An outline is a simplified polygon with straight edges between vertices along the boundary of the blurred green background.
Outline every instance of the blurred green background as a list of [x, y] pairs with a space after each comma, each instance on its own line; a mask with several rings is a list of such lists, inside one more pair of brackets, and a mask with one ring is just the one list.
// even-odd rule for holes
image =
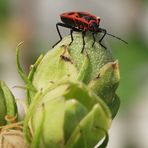
[[[121, 106], [120, 111], [113, 123], [110, 133], [110, 139], [108, 148], [148, 148], [148, 139], [147, 141], [148, 133], [148, 0], [93, 0], [94, 1], [86, 0], [76, 1], [68, 0], [57, 1], [51, 0], [34, 1], [24, 0], [0, 0], [0, 79], [5, 81], [11, 89], [14, 85], [23, 85], [16, 69], [15, 58], [15, 48], [20, 41], [25, 41], [22, 52], [21, 60], [26, 72], [29, 70], [29, 65], [33, 63], [40, 53], [44, 53], [51, 48], [51, 47], [59, 38], [57, 34], [55, 24], [60, 21], [59, 14], [66, 11], [86, 11], [101, 17], [101, 27], [107, 29], [108, 32], [120, 37], [127, 41], [129, 44], [127, 45], [111, 37], [106, 37], [107, 40], [112, 50], [114, 57], [119, 60], [121, 76], [120, 85], [118, 89], [118, 94], [121, 100]], [[16, 97], [20, 98], [24, 98], [23, 90], [17, 89], [12, 89]], [[63, 29], [61, 31], [63, 36], [69, 34], [69, 30]]]

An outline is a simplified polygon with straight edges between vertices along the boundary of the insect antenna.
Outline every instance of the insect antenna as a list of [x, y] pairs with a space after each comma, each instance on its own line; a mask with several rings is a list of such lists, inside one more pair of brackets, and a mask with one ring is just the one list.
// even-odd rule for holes
[[109, 33], [106, 33], [106, 34], [115, 38], [125, 43], [126, 44], [127, 44], [129, 43], [119, 37], [116, 36]]

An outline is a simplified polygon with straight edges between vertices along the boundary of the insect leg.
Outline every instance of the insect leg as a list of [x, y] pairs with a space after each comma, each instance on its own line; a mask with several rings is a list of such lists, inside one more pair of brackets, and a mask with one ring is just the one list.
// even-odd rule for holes
[[93, 42], [92, 47], [94, 46], [96, 40], [95, 37], [95, 33], [92, 33], [93, 38]]
[[61, 23], [57, 23], [56, 26], [57, 31], [60, 38], [61, 39], [52, 46], [53, 47], [54, 47], [62, 40], [62, 36], [59, 29], [59, 26], [62, 26]]
[[70, 32], [71, 37], [71, 41], [69, 45], [71, 45], [73, 41], [73, 29], [71, 29]]
[[85, 40], [84, 39], [86, 32], [87, 31], [83, 31], [82, 33], [83, 45], [81, 52], [82, 53], [83, 53], [85, 45]]
[[106, 49], [106, 47], [102, 44], [102, 40], [103, 40], [107, 33], [107, 31], [105, 29], [99, 28], [99, 31], [97, 32], [103, 32], [104, 33], [100, 40], [99, 41], [100, 45]]
[[59, 26], [62, 27], [68, 28], [74, 31], [80, 32], [80, 30], [67, 24], [61, 23], [60, 22], [56, 24], [56, 28], [59, 36], [60, 38], [61, 39], [52, 46], [52, 47], [56, 46], [62, 39], [62, 36], [59, 29]]
[[82, 31], [76, 28], [72, 28], [70, 31], [71, 39], [71, 41], [69, 45], [71, 45], [74, 39], [73, 38], [73, 31], [77, 32], [81, 32]]

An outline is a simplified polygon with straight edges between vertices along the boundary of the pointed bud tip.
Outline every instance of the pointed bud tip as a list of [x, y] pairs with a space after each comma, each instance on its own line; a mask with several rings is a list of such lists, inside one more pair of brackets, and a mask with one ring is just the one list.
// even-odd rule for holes
[[113, 62], [112, 65], [113, 69], [118, 69], [119, 68], [118, 61], [119, 60], [117, 60]]

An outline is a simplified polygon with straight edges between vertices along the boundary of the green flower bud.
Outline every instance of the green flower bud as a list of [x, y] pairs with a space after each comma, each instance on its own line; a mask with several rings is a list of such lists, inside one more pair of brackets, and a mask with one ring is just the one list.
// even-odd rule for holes
[[6, 117], [13, 117], [17, 116], [17, 108], [14, 96], [13, 95], [9, 89], [4, 82], [0, 81], [0, 126], [4, 125], [9, 123], [10, 122], [6, 120]]
[[90, 147], [94, 147], [105, 135], [109, 128], [111, 124], [111, 115], [109, 110], [105, 103], [86, 86], [82, 83], [66, 82], [57, 84], [53, 84], [53, 86], [39, 92], [35, 96], [30, 106], [24, 122], [24, 132], [27, 138], [30, 143], [32, 148], [44, 147], [59, 148], [67, 148]]
[[[85, 39], [86, 44], [85, 45], [85, 49], [83, 53], [81, 53], [82, 47], [83, 45], [81, 33], [74, 34], [74, 39], [73, 43], [69, 46], [71, 40], [70, 36], [66, 37], [53, 49], [47, 52], [45, 56], [41, 56], [34, 65], [32, 65], [31, 70], [29, 76], [29, 84], [27, 80], [26, 82], [29, 87], [28, 96], [28, 103], [30, 104], [34, 95], [38, 90], [43, 89], [57, 82], [64, 80], [80, 81], [86, 84], [91, 89], [107, 103], [111, 110], [116, 107], [116, 109], [112, 113], [114, 117], [118, 110], [120, 103], [116, 96], [115, 92], [118, 86], [119, 80], [120, 80], [119, 73], [118, 63], [114, 61], [111, 52], [108, 48], [106, 49], [101, 46], [97, 41], [92, 48], [93, 41], [93, 37], [90, 33], [86, 34]], [[35, 88], [35, 93], [29, 88]]]

